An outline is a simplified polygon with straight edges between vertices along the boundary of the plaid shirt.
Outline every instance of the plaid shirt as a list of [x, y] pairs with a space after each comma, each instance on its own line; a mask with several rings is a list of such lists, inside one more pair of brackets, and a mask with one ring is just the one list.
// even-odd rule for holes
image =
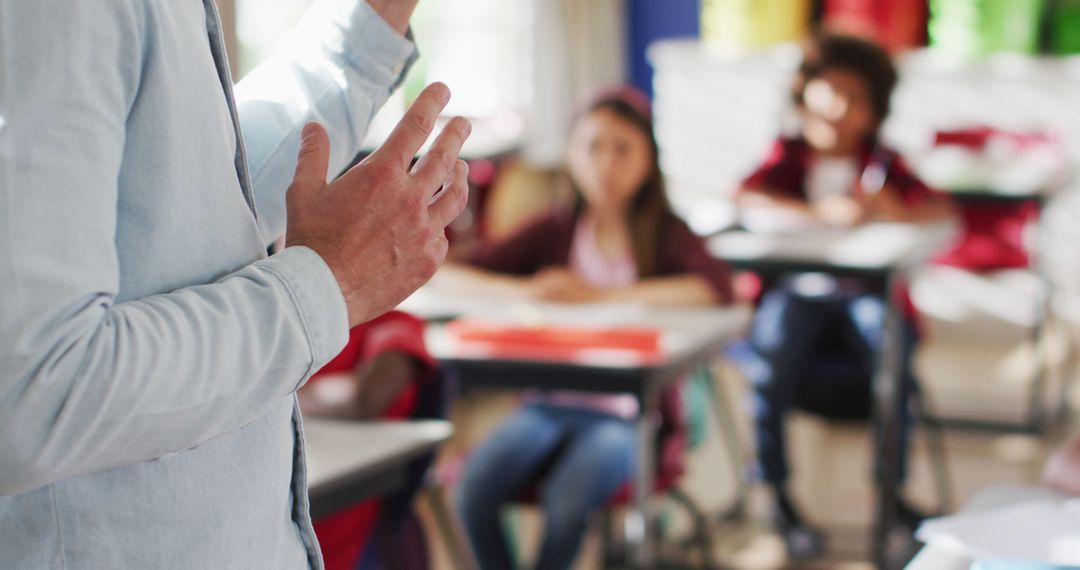
[[[803, 200], [807, 200], [806, 183], [809, 168], [814, 158], [813, 151], [803, 138], [782, 138], [777, 140], [765, 162], [743, 182], [740, 192], [750, 192], [763, 189], [785, 193]], [[879, 144], [868, 143], [861, 148], [858, 159], [858, 172], [863, 172], [873, 160], [887, 165], [885, 186], [899, 193], [900, 198], [908, 205], [915, 205], [938, 194], [915, 176], [898, 153]], [[897, 299], [906, 317], [918, 325], [918, 312], [911, 300], [907, 285], [903, 284], [897, 291]], [[863, 190], [857, 182], [853, 192], [859, 193]]]
[[[803, 138], [782, 138], [777, 140], [764, 163], [744, 181], [741, 187], [742, 192], [764, 189], [782, 192], [806, 200], [806, 183], [809, 168], [814, 159], [813, 151]], [[887, 165], [886, 176], [886, 187], [894, 189], [907, 204], [914, 205], [937, 193], [915, 176], [902, 158], [894, 151], [885, 147], [868, 143], [859, 150], [858, 169], [862, 173], [873, 160]], [[854, 192], [862, 192], [861, 187], [857, 184]]]

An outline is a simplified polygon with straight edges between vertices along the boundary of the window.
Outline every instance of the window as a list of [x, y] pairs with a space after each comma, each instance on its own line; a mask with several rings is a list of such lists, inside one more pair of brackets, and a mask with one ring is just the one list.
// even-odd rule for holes
[[[398, 94], [385, 106], [383, 114], [396, 118], [427, 83], [441, 80], [452, 87], [455, 96], [445, 113], [476, 118], [491, 118], [510, 113], [519, 114], [528, 106], [531, 89], [530, 42], [531, 0], [456, 0], [452, 2], [422, 0], [411, 22], [421, 54]], [[295, 24], [310, 4], [312, 0], [277, 0], [271, 3], [259, 0], [235, 0], [237, 43], [237, 68], [241, 77], [271, 53], [279, 36]]]

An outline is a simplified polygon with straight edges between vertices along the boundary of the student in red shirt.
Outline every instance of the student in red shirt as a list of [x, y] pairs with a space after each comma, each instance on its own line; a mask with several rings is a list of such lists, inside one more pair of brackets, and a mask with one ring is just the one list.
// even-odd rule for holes
[[[801, 120], [800, 137], [779, 140], [763, 165], [744, 182], [737, 201], [744, 214], [744, 224], [756, 218], [773, 224], [782, 219], [800, 226], [850, 228], [869, 221], [919, 222], [946, 218], [952, 214], [948, 199], [924, 186], [908, 169], [901, 158], [878, 140], [879, 129], [886, 116], [897, 73], [889, 57], [879, 46], [856, 38], [824, 35], [808, 51], [793, 93]], [[800, 394], [812, 393], [824, 387], [805, 387], [806, 371], [821, 349], [821, 340], [837, 330], [846, 355], [870, 377], [876, 367], [884, 332], [885, 300], [871, 282], [805, 274], [791, 276], [766, 291], [754, 319], [750, 339], [750, 355], [743, 368], [753, 385], [758, 454], [763, 477], [775, 493], [775, 523], [795, 559], [818, 555], [824, 546], [822, 534], [805, 522], [786, 487], [788, 475], [783, 419]], [[908, 314], [903, 354], [905, 371], [901, 398], [906, 398], [915, 384], [909, 364], [916, 338], [912, 311]], [[897, 497], [898, 510], [904, 523], [915, 524], [920, 516]], [[906, 440], [901, 464], [884, 468], [897, 469], [902, 479], [906, 465]], [[905, 438], [911, 415], [906, 410], [900, 415]], [[838, 399], [828, 403], [840, 409], [846, 404]]]
[[[424, 322], [404, 313], [394, 311], [351, 329], [349, 341], [343, 351], [315, 375], [297, 392], [303, 415], [363, 420], [368, 419], [408, 419], [416, 406], [420, 385], [434, 378], [435, 363], [425, 348], [423, 337]], [[314, 526], [327, 570], [356, 570], [380, 512], [380, 501], [372, 500], [315, 521]]]

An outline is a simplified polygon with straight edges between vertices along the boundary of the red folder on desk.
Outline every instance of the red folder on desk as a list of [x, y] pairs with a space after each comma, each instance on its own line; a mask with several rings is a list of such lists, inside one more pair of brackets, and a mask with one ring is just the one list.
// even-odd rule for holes
[[448, 334], [459, 343], [498, 356], [532, 358], [547, 360], [567, 361], [593, 359], [598, 355], [605, 355], [616, 359], [621, 355], [624, 359], [647, 362], [657, 359], [661, 353], [659, 330], [647, 328], [622, 328], [567, 326], [547, 326], [533, 327], [518, 325], [499, 324], [467, 319], [451, 322], [447, 327]]

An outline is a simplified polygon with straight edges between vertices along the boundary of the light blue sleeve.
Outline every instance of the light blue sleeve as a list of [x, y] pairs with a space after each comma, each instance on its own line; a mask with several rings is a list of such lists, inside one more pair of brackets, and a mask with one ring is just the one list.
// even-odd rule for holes
[[144, 3], [125, 0], [0, 0], [0, 495], [18, 494], [64, 478], [149, 460], [192, 447], [245, 426], [278, 405], [315, 370], [339, 352], [347, 338], [347, 311], [331, 271], [313, 250], [296, 247], [254, 263], [218, 281], [119, 303], [119, 256], [115, 241], [118, 210], [118, 178], [123, 162], [128, 113], [137, 96], [142, 63]]
[[317, 121], [327, 128], [332, 143], [329, 176], [333, 177], [346, 167], [359, 150], [370, 120], [401, 81], [417, 54], [414, 44], [391, 28], [364, 0], [319, 0], [306, 14], [296, 29], [287, 35], [273, 55], [237, 84], [236, 97], [261, 226], [267, 244], [285, 232], [284, 195], [294, 173], [300, 138], [299, 131], [306, 122]]

